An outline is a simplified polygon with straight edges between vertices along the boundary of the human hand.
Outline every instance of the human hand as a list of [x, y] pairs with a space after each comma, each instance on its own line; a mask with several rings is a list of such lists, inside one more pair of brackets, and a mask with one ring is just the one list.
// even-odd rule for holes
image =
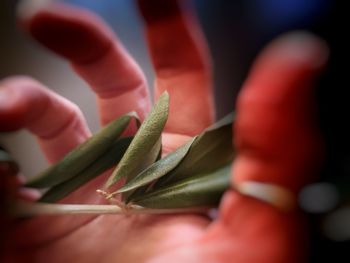
[[[220, 205], [218, 218], [213, 221], [199, 215], [183, 215], [75, 216], [39, 217], [20, 222], [15, 222], [7, 243], [5, 262], [31, 261], [36, 262], [177, 262], [302, 262], [305, 240], [301, 218], [297, 211], [285, 213], [266, 203], [230, 190], [225, 195]], [[319, 39], [304, 33], [285, 35], [271, 43], [257, 60], [238, 98], [234, 141], [238, 154], [232, 169], [234, 185], [247, 181], [258, 181], [280, 185], [296, 193], [305, 183], [310, 181], [320, 159], [321, 143], [315, 123], [313, 99], [313, 81], [325, 61], [327, 50]], [[141, 71], [109, 29], [98, 18], [87, 12], [56, 3], [38, 10], [22, 20], [24, 27], [42, 44], [68, 60], [76, 72], [89, 83], [96, 94], [102, 125], [127, 112], [135, 110], [143, 119], [151, 106], [146, 81]], [[194, 17], [181, 11], [176, 1], [138, 1], [146, 22], [147, 39], [156, 73], [155, 90], [156, 97], [166, 89], [171, 97], [169, 118], [162, 138], [165, 151], [170, 152], [212, 123], [214, 113], [209, 56]], [[91, 135], [83, 116], [77, 106], [50, 91], [34, 80], [23, 77], [11, 77], [0, 82], [1, 92], [0, 118], [2, 130], [14, 130], [26, 128], [36, 135], [43, 151], [50, 162], [55, 162]], [[100, 203], [104, 201], [94, 192], [105, 182], [107, 175], [103, 175], [87, 184], [64, 199], [63, 203]], [[134, 133], [132, 128], [127, 132]]]

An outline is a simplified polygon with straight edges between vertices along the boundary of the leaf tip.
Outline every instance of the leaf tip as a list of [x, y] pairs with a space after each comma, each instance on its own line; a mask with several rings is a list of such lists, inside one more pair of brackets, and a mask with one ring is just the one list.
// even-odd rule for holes
[[168, 92], [168, 91], [165, 90], [161, 95], [159, 98], [159, 100], [169, 100], [170, 96]]
[[139, 116], [137, 112], [136, 111], [132, 111], [126, 114], [131, 118], [133, 117], [139, 119]]

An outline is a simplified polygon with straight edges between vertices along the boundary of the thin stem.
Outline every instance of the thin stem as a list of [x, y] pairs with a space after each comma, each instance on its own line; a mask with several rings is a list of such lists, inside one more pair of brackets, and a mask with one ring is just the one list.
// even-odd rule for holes
[[122, 208], [116, 205], [91, 205], [81, 204], [83, 205], [75, 204], [57, 204], [35, 203], [18, 203], [15, 207], [11, 214], [15, 217], [26, 217], [42, 215], [73, 215], [96, 214], [122, 214], [126, 215], [135, 214], [167, 214], [190, 213], [206, 213], [210, 210], [207, 208], [185, 208], [163, 209], [158, 209], [146, 208], [139, 206], [132, 205], [131, 207]]

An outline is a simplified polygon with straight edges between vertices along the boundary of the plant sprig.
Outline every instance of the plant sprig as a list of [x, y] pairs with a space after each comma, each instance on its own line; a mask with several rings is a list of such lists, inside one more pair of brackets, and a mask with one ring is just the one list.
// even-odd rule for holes
[[[60, 161], [29, 182], [27, 186], [40, 188], [45, 187], [51, 187], [38, 202], [54, 202], [59, 200], [119, 162], [116, 168], [107, 181], [105, 187], [100, 192], [104, 191], [109, 199], [121, 194], [123, 204], [120, 209], [125, 212], [125, 208], [150, 213], [150, 209], [169, 211], [190, 211], [207, 209], [217, 205], [224, 191], [229, 187], [230, 165], [234, 157], [234, 150], [232, 146], [232, 124], [234, 116], [231, 114], [206, 129], [173, 152], [161, 159], [161, 135], [168, 117], [169, 105], [169, 95], [164, 93], [145, 120], [134, 137], [118, 139], [127, 126], [134, 115], [128, 114], [119, 118], [95, 135], [85, 143], [75, 149]], [[40, 203], [39, 213], [43, 213], [44, 209], [59, 211], [59, 204], [48, 206]], [[107, 192], [121, 179], [125, 179], [125, 185], [113, 192]], [[79, 207], [75, 207], [74, 213], [79, 213]], [[80, 207], [81, 214], [87, 211]], [[100, 211], [95, 206], [91, 206], [96, 211]]]

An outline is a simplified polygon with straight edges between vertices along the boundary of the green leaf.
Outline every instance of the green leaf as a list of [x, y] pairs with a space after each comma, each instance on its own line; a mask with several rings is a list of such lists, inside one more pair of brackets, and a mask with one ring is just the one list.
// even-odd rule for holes
[[204, 132], [215, 130], [220, 128], [224, 126], [231, 125], [231, 128], [235, 118], [235, 112], [231, 112], [219, 120], [217, 121], [206, 129], [205, 130]]
[[[161, 141], [161, 136], [154, 146], [141, 162], [136, 165], [135, 166], [135, 171], [142, 171], [151, 165], [158, 160], [161, 155], [162, 148]], [[139, 193], [145, 193], [143, 192], [147, 189], [143, 189], [143, 187], [141, 187], [136, 190], [131, 192], [130, 191], [126, 193], [126, 192], [122, 194], [122, 200], [125, 201], [129, 198], [130, 195], [134, 194], [134, 192]], [[129, 182], [127, 178], [126, 183], [128, 183]], [[132, 180], [132, 176], [130, 180]], [[113, 195], [116, 193], [115, 191]]]
[[[114, 142], [110, 148], [106, 152], [73, 178], [55, 186], [48, 190], [39, 200], [39, 202], [55, 202], [63, 198], [84, 184], [95, 178], [99, 175], [105, 171], [118, 163], [124, 154], [126, 150], [131, 143], [132, 137], [126, 137], [118, 140]], [[90, 192], [86, 194], [91, 194]]]
[[161, 144], [161, 134], [162, 132], [168, 117], [169, 105], [169, 96], [167, 91], [160, 96], [159, 100], [141, 126], [119, 164], [107, 181], [106, 186], [108, 188], [122, 178], [126, 178], [126, 182], [130, 181], [133, 178], [156, 160], [160, 150]]
[[136, 198], [129, 201], [133, 204], [139, 205], [148, 208], [166, 209], [173, 208], [205, 207], [213, 207], [218, 205], [222, 195], [230, 186], [230, 166], [226, 166], [207, 174], [200, 174], [186, 179], [145, 194], [144, 195], [140, 195]]
[[135, 117], [135, 113], [129, 113], [115, 120], [106, 126], [100, 131], [85, 142], [74, 149], [61, 160], [27, 182], [25, 186], [39, 188], [51, 187], [59, 184], [72, 178], [89, 165], [110, 148], [112, 143], [119, 137], [128, 125], [132, 117]]
[[179, 165], [171, 172], [167, 175], [160, 178], [155, 187], [161, 186], [181, 180], [189, 176], [196, 174], [206, 173], [214, 170], [226, 165], [232, 161], [234, 156], [234, 150], [232, 144], [232, 131], [233, 113], [232, 113], [222, 119], [207, 129], [195, 139], [188, 153]]
[[165, 175], [175, 168], [178, 165], [188, 152], [194, 140], [194, 138], [183, 145], [176, 150], [166, 156], [158, 161], [154, 163], [122, 187], [115, 193], [120, 193], [129, 191], [148, 184], [157, 179]]

